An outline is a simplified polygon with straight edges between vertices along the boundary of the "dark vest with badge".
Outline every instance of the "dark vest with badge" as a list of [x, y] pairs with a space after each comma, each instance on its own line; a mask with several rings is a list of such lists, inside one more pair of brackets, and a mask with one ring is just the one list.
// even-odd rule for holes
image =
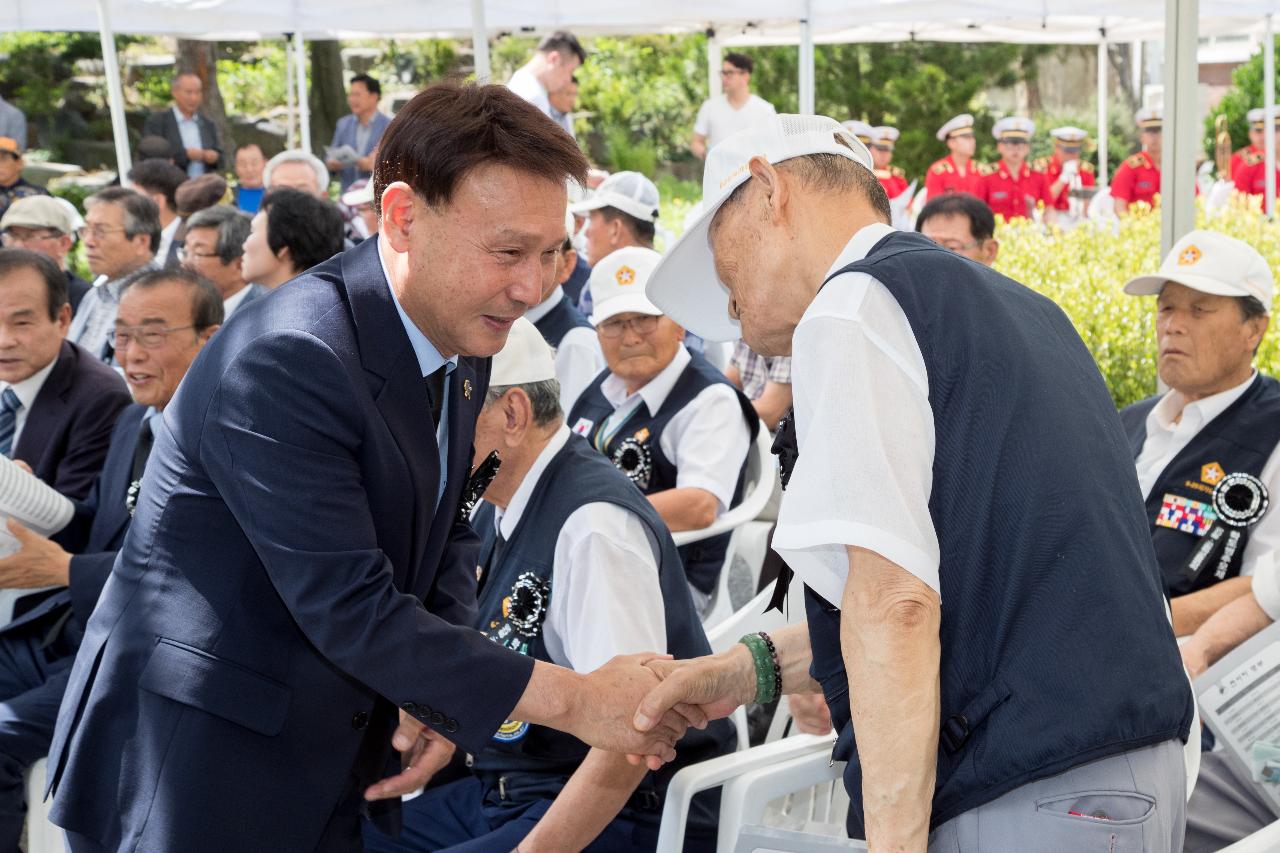
[[[700, 354], [691, 351], [691, 360], [656, 413], [651, 413], [643, 402], [613, 435], [606, 439], [601, 435], [605, 421], [614, 413], [614, 407], [604, 396], [601, 386], [610, 373], [607, 369], [579, 396], [568, 417], [569, 425], [609, 458], [646, 495], [676, 488], [678, 470], [661, 449], [660, 438], [671, 419], [712, 384], [724, 384], [732, 388], [726, 377]], [[715, 588], [731, 534], [727, 533], [683, 546], [680, 552], [688, 582], [703, 593], [710, 594]], [[735, 389], [753, 444], [759, 429], [759, 420], [750, 401]], [[745, 459], [733, 497], [734, 505], [742, 498], [746, 467]]]
[[[643, 524], [658, 561], [660, 586], [663, 598], [668, 652], [679, 659], [711, 654], [707, 640], [692, 603], [674, 543], [656, 511], [630, 483], [582, 439], [572, 434], [541, 475], [511, 539], [497, 547], [493, 505], [484, 502], [472, 522], [482, 538], [479, 563], [482, 569], [476, 627], [495, 642], [540, 660], [551, 662], [541, 628], [553, 595], [553, 572], [556, 541], [569, 516], [583, 505], [600, 502], [614, 504], [635, 515]], [[494, 736], [491, 747], [473, 759], [473, 769], [502, 799], [518, 803], [556, 796], [587, 754], [590, 747], [570, 735], [542, 726], [509, 720]], [[735, 732], [727, 719], [712, 722], [706, 730], [691, 729], [677, 746], [677, 759], [657, 772], [648, 773], [621, 814], [635, 820], [657, 824], [663, 796], [672, 775], [683, 766], [734, 751]], [[694, 797], [690, 825], [708, 829], [716, 825], [719, 793]], [[609, 566], [596, 566], [592, 570], [609, 571]]]
[[568, 295], [563, 295], [554, 308], [533, 324], [552, 348], [558, 348], [565, 335], [574, 328], [595, 329], [584, 315], [574, 306]]
[[[1270, 497], [1259, 476], [1280, 441], [1280, 382], [1259, 374], [1238, 400], [1201, 429], [1162, 471], [1147, 497], [1146, 506], [1152, 539], [1162, 571], [1167, 595], [1178, 596], [1197, 591], [1239, 574], [1251, 527], [1267, 512]], [[1146, 424], [1149, 413], [1159, 401], [1159, 396], [1128, 406], [1120, 412], [1136, 459], [1147, 439]]]
[[[941, 725], [931, 828], [1028, 783], [1101, 758], [1188, 735], [1194, 703], [1169, 623], [1128, 443], [1096, 364], [1065, 314], [1051, 301], [985, 267], [942, 249], [918, 234], [895, 232], [878, 242], [866, 258], [835, 273], [865, 272], [883, 284], [903, 309], [924, 357], [935, 430], [934, 476], [929, 507], [940, 545], [941, 653]], [[840, 611], [810, 590], [805, 590], [813, 657], [811, 673], [822, 685], [838, 735], [834, 758], [848, 761], [844, 779], [851, 798], [848, 827], [853, 837], [863, 837], [862, 777], [849, 710], [848, 681], [840, 651]]]

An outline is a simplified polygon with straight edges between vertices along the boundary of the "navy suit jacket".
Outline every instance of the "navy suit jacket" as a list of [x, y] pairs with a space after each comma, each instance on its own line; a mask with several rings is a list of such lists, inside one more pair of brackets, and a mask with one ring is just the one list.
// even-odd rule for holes
[[246, 284], [247, 292], [241, 301], [231, 313], [223, 321], [229, 320], [231, 316], [238, 313], [247, 306], [257, 299], [270, 291], [270, 289], [262, 285], [254, 283]]
[[34, 400], [12, 456], [29, 464], [37, 477], [73, 500], [83, 499], [88, 493], [103, 464], [117, 416], [131, 401], [127, 386], [116, 372], [78, 346], [64, 340], [55, 365]]
[[166, 411], [148, 463], [134, 518], [73, 665], [49, 755], [54, 821], [111, 849], [183, 851], [359, 849], [358, 806], [363, 787], [400, 764], [389, 743], [401, 708], [472, 753], [484, 748], [525, 690], [534, 662], [466, 628], [474, 613], [478, 539], [458, 510], [471, 462], [475, 420], [488, 387], [489, 360], [461, 357], [448, 386], [449, 441], [444, 495], [436, 507], [441, 468], [423, 377], [382, 272], [374, 239], [319, 266], [241, 311], [200, 353]]

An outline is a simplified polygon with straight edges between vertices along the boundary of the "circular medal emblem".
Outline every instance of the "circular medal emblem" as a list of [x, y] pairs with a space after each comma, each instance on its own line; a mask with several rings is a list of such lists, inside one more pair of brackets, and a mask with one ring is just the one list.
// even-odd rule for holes
[[1220, 480], [1214, 489], [1212, 497], [1212, 504], [1218, 519], [1228, 526], [1239, 528], [1247, 527], [1257, 522], [1267, 511], [1269, 504], [1269, 494], [1265, 485], [1255, 476], [1245, 473], [1233, 473], [1227, 475]]
[[549, 583], [534, 572], [525, 572], [518, 577], [505, 604], [506, 616], [510, 625], [520, 634], [529, 638], [535, 637], [546, 614], [550, 590]]
[[612, 457], [613, 464], [642, 490], [647, 489], [650, 481], [652, 469], [652, 461], [648, 444], [633, 436], [620, 442], [613, 452]]
[[517, 741], [524, 737], [529, 728], [529, 724], [526, 722], [508, 720], [503, 724], [493, 736], [494, 740], [505, 743]]

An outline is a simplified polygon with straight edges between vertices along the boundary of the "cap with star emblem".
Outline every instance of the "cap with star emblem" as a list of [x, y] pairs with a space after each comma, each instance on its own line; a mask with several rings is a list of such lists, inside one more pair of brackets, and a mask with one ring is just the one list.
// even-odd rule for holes
[[1166, 282], [1174, 282], [1205, 293], [1237, 297], [1255, 297], [1270, 312], [1273, 296], [1274, 282], [1271, 270], [1264, 257], [1249, 244], [1217, 232], [1194, 229], [1175, 244], [1163, 261], [1157, 273], [1136, 277], [1125, 284], [1124, 291], [1131, 295], [1158, 295]]
[[626, 247], [612, 252], [593, 267], [588, 283], [593, 305], [592, 323], [597, 325], [610, 317], [623, 313], [638, 313], [659, 316], [664, 313], [648, 299], [645, 288], [650, 275], [661, 259], [661, 255], [652, 249], [637, 247]]

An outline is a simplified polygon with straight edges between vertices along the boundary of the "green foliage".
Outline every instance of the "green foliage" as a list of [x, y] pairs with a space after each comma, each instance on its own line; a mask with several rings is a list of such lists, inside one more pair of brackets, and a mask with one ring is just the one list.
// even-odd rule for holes
[[[980, 159], [995, 159], [994, 144], [989, 132], [994, 120], [977, 101], [986, 88], [1010, 86], [1034, 73], [1033, 59], [1049, 48], [1041, 46], [907, 42], [899, 44], [819, 45], [815, 49], [815, 111], [842, 120], [858, 117], [874, 125], [889, 124], [901, 129], [893, 162], [912, 175], [922, 175], [932, 162], [947, 152], [935, 136], [936, 129], [956, 114], [967, 112], [975, 114]], [[752, 87], [782, 113], [798, 110], [797, 54], [795, 47], [769, 47], [743, 50], [757, 61]]]
[[[52, 150], [57, 156], [68, 140], [85, 134], [85, 119], [77, 125], [70, 124], [63, 113], [72, 92], [76, 61], [101, 58], [100, 37], [95, 33], [66, 33], [16, 32], [0, 34], [0, 95], [20, 105], [27, 117], [29, 126], [28, 145]], [[96, 113], [105, 113], [105, 98], [98, 92], [85, 92], [79, 99], [78, 107], [90, 118]], [[126, 37], [117, 37], [117, 50], [122, 50], [133, 40]]]
[[[221, 45], [217, 65], [218, 83], [228, 115], [238, 114], [256, 116], [262, 115], [287, 104], [286, 51], [284, 41], [270, 41], [238, 45]], [[163, 96], [168, 98], [167, 88]]]
[[604, 134], [604, 148], [607, 160], [614, 171], [635, 171], [650, 177], [654, 176], [657, 164], [657, 146], [651, 139], [635, 140], [629, 127], [615, 125], [607, 129]]
[[[1126, 216], [1117, 226], [1085, 224], [1065, 233], [1055, 229], [1044, 230], [1024, 220], [1000, 226], [997, 236], [1001, 243], [996, 268], [1054, 300], [1070, 317], [1095, 358], [1117, 405], [1123, 406], [1156, 393], [1156, 355], [1153, 298], [1130, 297], [1122, 292], [1123, 284], [1132, 277], [1159, 269], [1160, 215], [1150, 212]], [[1280, 265], [1280, 227], [1259, 215], [1256, 204], [1239, 198], [1224, 212], [1211, 218], [1200, 208], [1197, 227], [1221, 232], [1251, 243], [1273, 266]], [[1256, 361], [1259, 370], [1274, 375], [1280, 370], [1280, 345], [1274, 332], [1264, 339]]]
[[[1263, 53], [1260, 48], [1258, 53], [1234, 70], [1232, 77], [1232, 86], [1206, 116], [1204, 131], [1205, 135], [1204, 144], [1207, 158], [1213, 159], [1215, 148], [1215, 126], [1218, 116], [1225, 115], [1228, 119], [1227, 129], [1231, 138], [1233, 151], [1248, 144], [1247, 111], [1264, 105], [1263, 78]], [[1280, 48], [1280, 35], [1275, 42]]]

